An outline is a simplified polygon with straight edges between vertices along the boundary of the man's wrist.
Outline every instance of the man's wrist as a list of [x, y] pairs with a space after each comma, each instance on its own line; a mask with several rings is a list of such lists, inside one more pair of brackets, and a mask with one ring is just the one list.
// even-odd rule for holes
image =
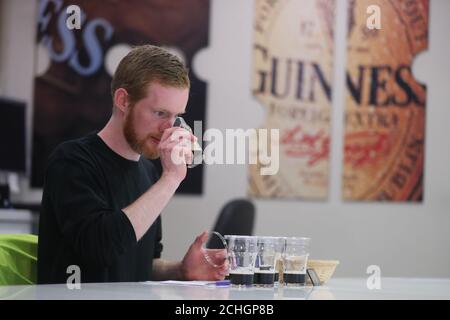
[[170, 187], [177, 189], [180, 184], [182, 180], [179, 179], [179, 178], [172, 174], [166, 173], [163, 172], [160, 179], [161, 181]]
[[178, 279], [184, 281], [182, 280], [187, 280], [186, 275], [186, 271], [182, 261], [181, 260], [178, 264], [177, 273], [178, 271]]
[[182, 262], [180, 261], [169, 261], [162, 259], [158, 258], [153, 260], [153, 279], [162, 281], [163, 280], [186, 280], [186, 277], [183, 271]]

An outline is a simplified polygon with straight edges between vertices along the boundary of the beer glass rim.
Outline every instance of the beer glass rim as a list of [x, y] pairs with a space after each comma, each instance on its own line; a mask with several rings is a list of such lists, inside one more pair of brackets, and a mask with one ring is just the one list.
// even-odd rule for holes
[[272, 236], [257, 236], [257, 238], [258, 242], [263, 241], [263, 242], [268, 241], [278, 242], [281, 238], [280, 237]]
[[297, 242], [309, 243], [311, 240], [311, 238], [307, 237], [284, 237], [284, 238], [286, 241]]
[[257, 236], [235, 235], [225, 235], [224, 238], [227, 239], [233, 238], [238, 239], [247, 239], [256, 240], [257, 238]]
[[257, 236], [258, 239], [262, 238], [273, 239], [283, 238], [284, 237], [274, 236]]

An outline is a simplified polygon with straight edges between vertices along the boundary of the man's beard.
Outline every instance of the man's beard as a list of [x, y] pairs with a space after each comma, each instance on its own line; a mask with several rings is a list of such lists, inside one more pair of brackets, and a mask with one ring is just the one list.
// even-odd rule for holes
[[135, 130], [134, 110], [132, 106], [130, 113], [125, 117], [123, 131], [125, 138], [132, 150], [148, 159], [155, 159], [159, 158], [159, 151], [156, 145], [152, 142], [150, 146], [147, 142], [151, 139], [152, 135], [148, 134], [144, 139], [139, 139]]

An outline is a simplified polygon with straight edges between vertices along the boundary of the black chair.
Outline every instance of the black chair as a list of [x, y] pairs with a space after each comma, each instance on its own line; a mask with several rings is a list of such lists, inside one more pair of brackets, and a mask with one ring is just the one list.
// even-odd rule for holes
[[[252, 235], [254, 226], [255, 214], [255, 207], [252, 202], [247, 199], [235, 199], [228, 202], [222, 209], [215, 223], [215, 225], [212, 231], [216, 231], [222, 235]], [[208, 243], [208, 248], [218, 248], [223, 247], [217, 237], [211, 237]]]

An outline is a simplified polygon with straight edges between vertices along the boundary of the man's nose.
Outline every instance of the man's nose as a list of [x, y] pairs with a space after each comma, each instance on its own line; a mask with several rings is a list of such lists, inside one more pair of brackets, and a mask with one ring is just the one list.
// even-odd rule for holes
[[168, 119], [169, 120], [164, 121], [160, 127], [160, 131], [162, 132], [167, 129], [173, 126], [174, 120], [175, 122], [175, 117], [172, 117]]

